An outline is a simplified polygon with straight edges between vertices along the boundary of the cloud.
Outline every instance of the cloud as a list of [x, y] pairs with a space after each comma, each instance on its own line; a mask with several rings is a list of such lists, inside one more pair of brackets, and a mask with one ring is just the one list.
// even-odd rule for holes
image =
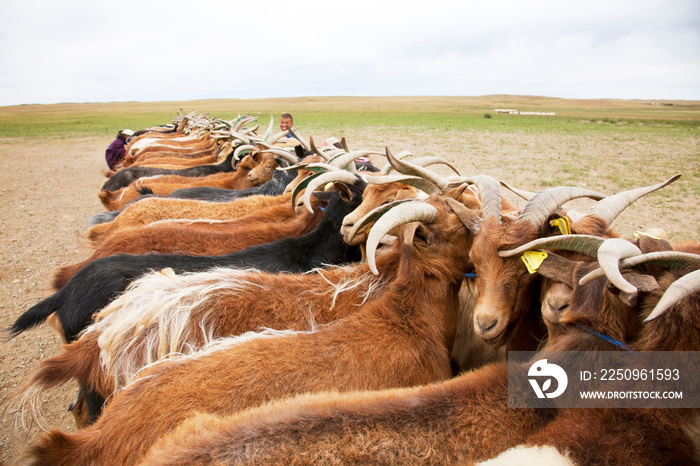
[[0, 105], [40, 102], [187, 99], [211, 97], [254, 97], [344, 95], [477, 95], [495, 93], [532, 94], [565, 97], [657, 98], [700, 99], [697, 77], [700, 70], [700, 6], [692, 0], [669, 3], [658, 0], [562, 2], [550, 0], [474, 2], [436, 0], [416, 7], [361, 0], [346, 5], [310, 0], [294, 2], [268, 1], [265, 5], [217, 0], [196, 4], [172, 0], [144, 2], [35, 1], [30, 4], [17, 0], [0, 2]]

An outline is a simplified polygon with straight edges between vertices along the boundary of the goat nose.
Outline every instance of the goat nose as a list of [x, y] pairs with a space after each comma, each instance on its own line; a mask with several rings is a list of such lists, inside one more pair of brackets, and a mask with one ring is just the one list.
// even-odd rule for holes
[[498, 322], [497, 318], [492, 316], [482, 317], [481, 316], [477, 318], [477, 324], [482, 335], [486, 334], [496, 326]]

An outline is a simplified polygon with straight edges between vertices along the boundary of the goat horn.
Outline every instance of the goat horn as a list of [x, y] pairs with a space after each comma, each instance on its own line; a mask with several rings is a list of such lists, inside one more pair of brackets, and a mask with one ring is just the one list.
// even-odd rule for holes
[[386, 151], [386, 156], [390, 164], [399, 172], [410, 175], [421, 176], [431, 181], [439, 188], [441, 193], [445, 193], [450, 189], [448, 180], [435, 172], [425, 168], [394, 158], [387, 146]]
[[311, 148], [309, 144], [304, 138], [300, 136], [296, 129], [297, 128], [291, 127], [287, 129], [289, 133], [290, 134], [296, 139], [300, 142], [306, 151], [311, 151]]
[[237, 132], [245, 125], [251, 122], [256, 120], [256, 117], [250, 117], [246, 116], [238, 119], [232, 128], [232, 131]]
[[286, 136], [286, 135], [290, 133], [286, 130], [273, 135], [269, 140], [270, 145], [271, 144], [275, 144], [276, 143], [282, 138]]
[[619, 269], [619, 261], [628, 257], [642, 255], [642, 251], [629, 241], [619, 238], [612, 238], [604, 241], [598, 250], [597, 259], [609, 281], [622, 291], [632, 295], [636, 294], [637, 290], [634, 286], [624, 279]]
[[622, 211], [634, 202], [645, 195], [662, 188], [674, 182], [680, 178], [682, 174], [677, 174], [663, 182], [650, 186], [630, 190], [609, 196], [598, 202], [587, 211], [583, 217], [594, 215], [606, 221], [608, 226], [611, 224]]
[[[619, 262], [619, 269], [628, 269], [643, 264], [650, 264], [663, 266], [673, 269], [696, 268], [700, 268], [700, 255], [696, 254], [677, 251], [658, 251], [628, 258]], [[601, 268], [597, 268], [581, 278], [578, 282], [582, 285], [601, 277], [606, 274]]]
[[312, 152], [323, 159], [323, 160], [328, 161], [329, 158], [328, 155], [322, 153], [316, 146], [313, 140], [313, 137], [310, 136], [309, 141], [310, 147]]
[[457, 181], [450, 183], [450, 187], [455, 187], [465, 183], [475, 184], [479, 190], [479, 196], [482, 207], [483, 219], [485, 220], [491, 217], [497, 218], [500, 224], [501, 216], [501, 194], [499, 182], [493, 177], [486, 175], [478, 175], [470, 177], [464, 177]]
[[355, 160], [360, 157], [364, 157], [370, 155], [385, 155], [375, 151], [367, 150], [363, 150], [361, 151], [355, 151], [348, 153], [342, 153], [328, 160], [329, 163], [337, 166], [341, 168], [349, 167], [351, 171], [355, 171], [354, 159]]
[[274, 116], [272, 115], [270, 115], [270, 121], [267, 129], [263, 138], [266, 142], [272, 133], [273, 126], [274, 122]]
[[504, 257], [510, 257], [535, 249], [556, 249], [565, 250], [582, 253], [595, 258], [598, 250], [605, 240], [599, 237], [590, 235], [574, 235], [565, 235], [540, 238], [529, 242], [515, 249], [498, 251], [499, 256]]
[[292, 164], [298, 162], [298, 158], [293, 154], [288, 151], [282, 149], [274, 148], [269, 148], [260, 152], [267, 153], [271, 153], [282, 158], [283, 159]]
[[672, 283], [664, 293], [650, 315], [642, 322], [647, 323], [659, 317], [677, 302], [697, 292], [700, 288], [700, 270], [696, 270], [685, 275]]
[[530, 200], [534, 197], [536, 193], [520, 189], [513, 186], [501, 180], [500, 184], [505, 187], [512, 192], [522, 198], [529, 201]]
[[379, 275], [375, 258], [377, 246], [385, 235], [390, 231], [400, 225], [412, 222], [432, 223], [437, 216], [438, 210], [433, 206], [426, 203], [413, 200], [394, 207], [383, 215], [380, 219], [376, 221], [368, 236], [366, 246], [366, 251], [368, 263], [370, 269], [374, 275]]
[[525, 206], [516, 220], [516, 224], [521, 224], [529, 221], [534, 228], [539, 229], [553, 212], [564, 203], [577, 198], [586, 197], [598, 200], [605, 198], [605, 195], [581, 188], [573, 187], [555, 187], [541, 190], [535, 194]]
[[248, 144], [245, 144], [238, 146], [234, 152], [234, 159], [239, 160], [240, 153], [244, 150], [255, 151], [259, 151], [259, 149], [257, 146]]
[[[452, 169], [457, 175], [461, 175], [460, 174], [456, 167], [451, 163], [439, 157], [423, 157], [411, 160], [410, 164], [416, 165], [420, 167], [425, 167], [436, 164], [440, 164], [445, 165]], [[393, 168], [389, 162], [382, 168], [382, 174], [389, 174]], [[379, 155], [385, 155], [384, 153]]]
[[393, 201], [387, 204], [381, 205], [375, 208], [366, 214], [360, 219], [358, 220], [348, 234], [348, 240], [352, 240], [358, 232], [369, 224], [376, 222], [382, 215], [396, 206], [408, 202], [415, 201], [415, 199], [401, 199], [403, 200]]
[[416, 176], [408, 175], [373, 175], [365, 174], [368, 183], [375, 184], [385, 184], [397, 182], [406, 184], [414, 187], [428, 194], [435, 194], [439, 193], [439, 189], [430, 181], [424, 178]]
[[[380, 173], [383, 174], [389, 174], [393, 169], [392, 165], [388, 162], [381, 168]], [[397, 154], [397, 155], [393, 157], [397, 159], [402, 159], [413, 155], [410, 151], [402, 151]], [[384, 155], [386, 154], [381, 154]]]
[[337, 171], [332, 171], [321, 173], [316, 177], [309, 181], [304, 194], [303, 201], [304, 205], [309, 212], [313, 213], [313, 208], [310, 202], [310, 198], [312, 194], [318, 187], [323, 186], [329, 183], [338, 182], [349, 184], [353, 184], [357, 181], [357, 177], [351, 173], [343, 170], [335, 170]]

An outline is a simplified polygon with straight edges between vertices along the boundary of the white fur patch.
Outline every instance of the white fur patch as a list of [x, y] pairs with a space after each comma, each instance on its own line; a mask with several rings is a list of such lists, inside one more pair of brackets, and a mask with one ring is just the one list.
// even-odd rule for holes
[[531, 446], [519, 445], [503, 452], [496, 457], [489, 460], [477, 463], [477, 465], [486, 466], [509, 466], [513, 465], [524, 466], [540, 466], [544, 465], [551, 466], [572, 466], [576, 464], [569, 458], [558, 452], [554, 447], [548, 446]]

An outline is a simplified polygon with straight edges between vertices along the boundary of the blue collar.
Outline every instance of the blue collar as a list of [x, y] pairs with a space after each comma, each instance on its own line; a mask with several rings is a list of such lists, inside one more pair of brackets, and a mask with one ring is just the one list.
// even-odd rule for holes
[[625, 343], [615, 339], [603, 333], [598, 332], [587, 327], [581, 324], [576, 324], [577, 327], [589, 333], [602, 339], [607, 342], [612, 344], [626, 351], [635, 352], [632, 348]]

